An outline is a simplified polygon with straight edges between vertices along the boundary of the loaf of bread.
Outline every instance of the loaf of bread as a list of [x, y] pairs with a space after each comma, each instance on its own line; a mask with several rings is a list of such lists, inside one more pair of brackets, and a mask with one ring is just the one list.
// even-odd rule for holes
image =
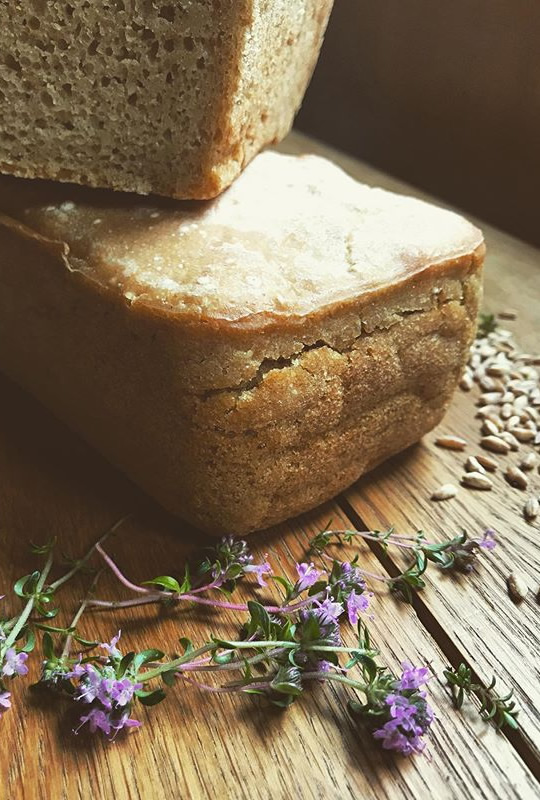
[[0, 368], [37, 397], [169, 510], [210, 532], [242, 534], [274, 524], [329, 499], [387, 457], [412, 444], [441, 420], [462, 370], [475, 331], [484, 247], [481, 232], [459, 216], [426, 203], [359, 184], [331, 163], [315, 156], [291, 157], [268, 152], [257, 157], [230, 189], [213, 202], [197, 203], [147, 200], [103, 191], [4, 177], [0, 184]]
[[133, 0], [127, 4], [121, 0], [72, 0], [68, 3], [37, 0], [0, 3], [0, 172], [26, 177], [46, 178], [133, 192], [194, 199], [213, 198], [229, 185], [258, 151], [267, 144], [279, 141], [289, 130], [314, 68], [333, 0]]

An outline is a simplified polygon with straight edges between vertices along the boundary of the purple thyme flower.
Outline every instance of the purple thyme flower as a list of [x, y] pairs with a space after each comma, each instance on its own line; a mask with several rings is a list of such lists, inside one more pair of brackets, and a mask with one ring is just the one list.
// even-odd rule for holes
[[322, 624], [337, 624], [340, 617], [344, 610], [342, 604], [335, 602], [329, 597], [321, 602], [316, 602], [316, 608], [313, 609], [314, 613]]
[[372, 736], [377, 739], [381, 739], [383, 748], [389, 750], [395, 750], [406, 756], [412, 755], [414, 753], [421, 753], [424, 749], [426, 744], [419, 733], [410, 733], [406, 734], [400, 731], [400, 722], [397, 720], [389, 720], [381, 729], [377, 729]]
[[2, 691], [4, 692], [0, 692], [0, 718], [3, 712], [11, 707], [10, 693], [6, 691]]
[[111, 723], [108, 715], [102, 709], [94, 708], [88, 714], [80, 717], [80, 726], [73, 732], [77, 733], [84, 724], [88, 723], [92, 733], [96, 732], [98, 729], [107, 735], [111, 733]]
[[267, 582], [264, 580], [264, 576], [272, 574], [272, 569], [270, 565], [266, 560], [262, 564], [251, 564], [249, 563], [242, 568], [245, 574], [251, 573], [255, 574], [259, 585], [263, 587], [267, 586]]
[[484, 533], [482, 539], [478, 543], [479, 546], [486, 549], [490, 551], [494, 549], [496, 545], [496, 541], [495, 539], [496, 535], [494, 529], [487, 529]]
[[359, 568], [355, 567], [349, 562], [341, 562], [340, 566], [341, 570], [341, 574], [337, 582], [343, 589], [351, 588], [365, 588], [365, 581], [362, 573]]
[[74, 665], [72, 671], [67, 671], [64, 676], [69, 679], [74, 678], [78, 679], [86, 673], [86, 669], [87, 665], [83, 665], [80, 661]]
[[134, 719], [130, 719], [128, 712], [121, 717], [119, 719], [115, 719], [111, 721], [112, 726], [117, 733], [119, 731], [124, 728], [139, 728], [143, 724], [139, 721]]
[[332, 666], [330, 662], [326, 660], [321, 660], [317, 662], [315, 666], [315, 670], [321, 672], [328, 672], [331, 670], [331, 666]]
[[80, 717], [80, 725], [73, 731], [77, 734], [82, 727], [88, 722], [90, 730], [93, 733], [100, 729], [106, 736], [114, 731], [113, 739], [118, 732], [124, 728], [136, 728], [140, 727], [142, 723], [134, 719], [130, 719], [128, 714], [124, 714], [118, 719], [111, 718], [109, 714], [98, 708], [93, 708], [88, 714]]
[[100, 646], [102, 648], [108, 653], [110, 658], [120, 658], [121, 654], [116, 646], [121, 636], [121, 630], [119, 630], [117, 634], [111, 639], [110, 643], [101, 643]]
[[313, 563], [297, 563], [295, 566], [299, 579], [296, 584], [296, 591], [299, 593], [315, 584], [322, 574], [320, 570], [316, 569]]
[[124, 706], [131, 702], [135, 691], [141, 689], [143, 685], [142, 683], [134, 683], [128, 678], [122, 678], [124, 679], [114, 681], [110, 693], [111, 699], [119, 706]]
[[82, 700], [87, 703], [91, 703], [97, 700], [107, 709], [111, 709], [111, 692], [113, 684], [113, 679], [103, 676], [92, 664], [84, 664], [84, 674], [80, 675], [79, 692], [76, 698], [78, 700]]
[[353, 625], [357, 624], [360, 612], [364, 612], [368, 609], [370, 594], [356, 594], [355, 590], [353, 590], [348, 597], [346, 601], [347, 610], [349, 622]]
[[413, 667], [409, 662], [405, 661], [401, 663], [402, 673], [400, 680], [398, 682], [398, 687], [400, 691], [412, 690], [416, 690], [430, 679], [430, 670], [426, 667]]
[[373, 732], [374, 738], [380, 740], [384, 749], [396, 750], [404, 755], [410, 755], [414, 753], [421, 753], [425, 747], [425, 742], [422, 738], [432, 724], [434, 717], [432, 710], [425, 700], [425, 693], [417, 690], [428, 681], [429, 670], [423, 667], [415, 668], [408, 662], [403, 662], [401, 678], [393, 683], [394, 690], [388, 693], [384, 699], [388, 715], [386, 722], [378, 729]]
[[26, 675], [28, 672], [28, 668], [25, 663], [28, 658], [28, 654], [24, 652], [17, 652], [15, 648], [11, 647], [6, 651], [2, 668], [2, 675], [8, 677], [16, 675]]

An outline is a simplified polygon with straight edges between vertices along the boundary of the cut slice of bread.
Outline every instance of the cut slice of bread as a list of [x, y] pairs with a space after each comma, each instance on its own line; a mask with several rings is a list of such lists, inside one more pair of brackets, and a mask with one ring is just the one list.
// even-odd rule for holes
[[261, 148], [282, 138], [289, 130], [313, 71], [333, 0], [142, 0], [74, 0], [70, 3], [22, 0], [2, 4], [0, 32], [0, 171], [24, 177], [38, 177], [147, 194], [153, 193], [178, 198], [212, 198], [228, 186]]

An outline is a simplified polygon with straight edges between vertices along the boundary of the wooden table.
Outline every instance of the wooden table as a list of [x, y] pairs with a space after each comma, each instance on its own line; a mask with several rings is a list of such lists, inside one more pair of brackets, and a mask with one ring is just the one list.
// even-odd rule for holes
[[[498, 734], [469, 710], [461, 714], [452, 709], [444, 683], [432, 679], [430, 690], [437, 716], [430, 747], [431, 757], [394, 758], [377, 749], [348, 716], [346, 687], [317, 686], [285, 713], [257, 706], [247, 697], [209, 696], [180, 684], [158, 708], [140, 714], [145, 728], [111, 745], [99, 737], [73, 736], [62, 702], [43, 701], [20, 680], [14, 685], [14, 707], [1, 721], [2, 798], [209, 798], [393, 798], [531, 798], [540, 796], [540, 681], [539, 607], [533, 593], [517, 608], [508, 597], [504, 583], [511, 569], [527, 574], [535, 592], [540, 584], [540, 524], [527, 524], [521, 515], [523, 496], [496, 477], [496, 490], [485, 494], [462, 490], [454, 500], [436, 505], [428, 499], [433, 488], [458, 476], [463, 455], [435, 448], [433, 432], [418, 445], [371, 473], [330, 504], [250, 540], [257, 553], [267, 553], [276, 568], [303, 555], [309, 535], [331, 521], [334, 527], [422, 529], [435, 535], [454, 535], [463, 527], [475, 534], [490, 526], [499, 532], [499, 545], [472, 577], [457, 581], [432, 570], [427, 577], [427, 587], [409, 606], [377, 592], [373, 601], [373, 635], [387, 662], [396, 667], [405, 657], [416, 663], [430, 662], [438, 675], [446, 664], [466, 660], [485, 681], [495, 672], [502, 687], [514, 688], [521, 708], [519, 733]], [[109, 547], [130, 577], [138, 581], [159, 574], [179, 573], [194, 540], [200, 544], [202, 535], [167, 517], [131, 484], [34, 401], [4, 379], [0, 383], [0, 589], [8, 593], [15, 578], [32, 570], [37, 561], [28, 553], [27, 540], [42, 541], [57, 535], [62, 549], [76, 555], [126, 511], [134, 515]], [[514, 307], [520, 314], [513, 328], [524, 349], [539, 349], [540, 252], [489, 228], [485, 308]], [[88, 636], [109, 637], [121, 625], [125, 649], [155, 646], [174, 651], [181, 634], [201, 642], [211, 631], [231, 630], [232, 616], [181, 611], [165, 614], [152, 607], [114, 614], [88, 614], [83, 625]], [[371, 168], [295, 134], [282, 147], [289, 152], [316, 151], [330, 156], [357, 178], [392, 189], [420, 194]], [[472, 395], [459, 393], [438, 432], [460, 433], [476, 446], [478, 430]], [[361, 548], [364, 568], [393, 572], [397, 565], [365, 546]], [[62, 606], [71, 615], [84, 589], [82, 579], [64, 590]], [[118, 596], [119, 587], [106, 575], [99, 587], [102, 596]], [[540, 474], [533, 478], [540, 493]]]

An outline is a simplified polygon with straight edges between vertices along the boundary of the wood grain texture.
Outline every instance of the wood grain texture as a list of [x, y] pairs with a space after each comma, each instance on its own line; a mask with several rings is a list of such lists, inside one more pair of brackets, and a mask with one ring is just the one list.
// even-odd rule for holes
[[[345, 711], [349, 690], [317, 685], [287, 712], [262, 707], [245, 698], [203, 695], [194, 688], [179, 684], [163, 705], [142, 714], [143, 729], [111, 745], [82, 733], [74, 738], [68, 708], [35, 695], [21, 680], [14, 684], [15, 707], [1, 719], [4, 746], [0, 753], [5, 798], [160, 798], [165, 797], [279, 800], [287, 798], [391, 798], [536, 798], [540, 728], [538, 709], [538, 606], [529, 600], [517, 610], [504, 594], [505, 559], [540, 583], [538, 526], [527, 526], [519, 516], [517, 502], [523, 497], [498, 481], [496, 491], [480, 496], [461, 490], [456, 499], [437, 506], [428, 500], [429, 490], [453, 477], [462, 457], [433, 447], [433, 436], [372, 474], [331, 505], [251, 538], [251, 545], [280, 571], [304, 554], [309, 536], [332, 520], [334, 527], [393, 524], [452, 534], [462, 525], [477, 530], [489, 524], [500, 531], [500, 548], [484, 559], [477, 575], [457, 582], [435, 573], [413, 607], [376, 592], [373, 602], [373, 636], [387, 661], [394, 666], [404, 659], [431, 663], [438, 674], [449, 659], [468, 657], [484, 678], [494, 670], [506, 685], [515, 685], [522, 707], [523, 734], [508, 738], [483, 725], [471, 710], [460, 715], [451, 708], [445, 687], [435, 679], [430, 686], [438, 719], [432, 731], [431, 758], [395, 759], [376, 749]], [[185, 557], [204, 541], [201, 534], [165, 515], [124, 478], [29, 397], [0, 378], [0, 590], [34, 566], [26, 540], [41, 541], [57, 534], [62, 549], [76, 555], [126, 511], [134, 515], [108, 547], [130, 577], [138, 581], [162, 573], [181, 573]], [[200, 643], [211, 631], [232, 635], [238, 616], [188, 610], [165, 612], [150, 607], [116, 614], [95, 613], [85, 616], [84, 632], [104, 639], [122, 628], [125, 647], [159, 646], [172, 652], [182, 634]], [[527, 282], [537, 251], [490, 231], [491, 255], [488, 264], [487, 302], [520, 307], [508, 264]], [[478, 421], [470, 422], [473, 397], [459, 395], [441, 429], [475, 439]], [[525, 301], [517, 335], [528, 348], [535, 346], [534, 312]], [[361, 545], [362, 567], [379, 572], [396, 568], [366, 545]], [[383, 176], [354, 161], [337, 157], [356, 177], [388, 185]], [[63, 590], [65, 622], [84, 590], [84, 578]], [[100, 582], [99, 596], [118, 597], [122, 589], [106, 574]], [[291, 150], [316, 149], [317, 145], [294, 136], [285, 145]]]

